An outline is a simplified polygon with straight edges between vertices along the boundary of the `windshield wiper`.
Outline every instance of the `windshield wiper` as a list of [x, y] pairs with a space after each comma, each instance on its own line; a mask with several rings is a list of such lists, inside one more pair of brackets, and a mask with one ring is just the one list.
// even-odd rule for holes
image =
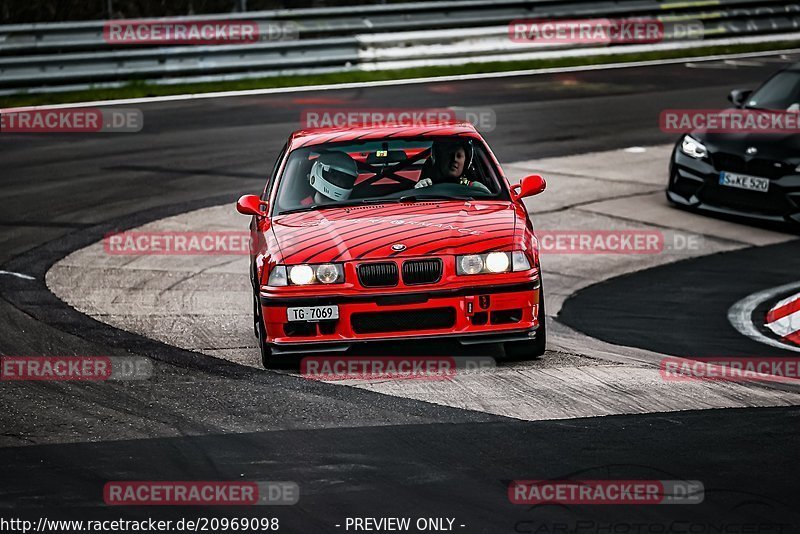
[[362, 203], [367, 204], [377, 204], [392, 203], [396, 203], [400, 202], [400, 199], [394, 198], [384, 199], [378, 198], [374, 198], [376, 199], [366, 199], [362, 200]]
[[359, 201], [355, 202], [340, 202], [336, 203], [314, 204], [311, 205], [293, 209], [281, 211], [278, 215], [282, 215], [316, 210], [320, 210], [355, 206], [362, 205], [364, 201]]
[[410, 195], [404, 196], [399, 199], [399, 202], [433, 201], [434, 200], [451, 200], [474, 201], [475, 197], [465, 196], [432, 195], [416, 194], [418, 195]]
[[475, 197], [466, 196], [424, 195], [408, 195], [398, 198], [393, 198], [383, 199], [379, 198], [369, 199], [363, 199], [356, 201], [320, 204], [316, 204], [288, 210], [281, 211], [278, 215], [283, 215], [310, 211], [357, 206], [371, 204], [382, 204], [438, 200], [451, 201], [474, 201]]
[[317, 210], [352, 207], [370, 204], [397, 203], [401, 201], [400, 199], [362, 199], [355, 201], [318, 204], [314, 204], [289, 210], [282, 211], [277, 215], [282, 215]]

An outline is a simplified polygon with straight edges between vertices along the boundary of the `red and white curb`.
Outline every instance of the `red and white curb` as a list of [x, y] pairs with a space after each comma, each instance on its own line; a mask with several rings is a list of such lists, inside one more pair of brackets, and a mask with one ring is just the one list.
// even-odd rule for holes
[[800, 292], [783, 300], [771, 308], [764, 320], [764, 325], [781, 338], [780, 339], [769, 337], [757, 329], [753, 321], [753, 311], [764, 302], [790, 292], [800, 290], [800, 282], [794, 282], [785, 285], [765, 290], [748, 296], [733, 305], [728, 311], [728, 319], [734, 328], [742, 334], [758, 342], [779, 348], [796, 352], [800, 352]]
[[765, 326], [786, 341], [800, 346], [800, 292], [779, 302], [767, 313]]

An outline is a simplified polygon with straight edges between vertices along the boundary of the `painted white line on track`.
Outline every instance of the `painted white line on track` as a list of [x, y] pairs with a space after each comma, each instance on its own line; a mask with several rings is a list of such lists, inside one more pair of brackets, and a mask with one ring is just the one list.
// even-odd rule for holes
[[262, 95], [375, 87], [409, 85], [512, 77], [594, 71], [679, 64], [689, 62], [702, 62], [778, 55], [783, 54], [800, 53], [800, 48], [790, 49], [747, 53], [653, 60], [593, 65], [521, 70], [515, 71], [437, 76], [410, 79], [357, 82], [276, 88], [199, 93], [98, 101], [58, 104], [0, 109], [0, 113], [40, 109], [63, 109], [93, 106], [104, 106], [152, 103]]
[[8, 275], [27, 280], [35, 280], [35, 278], [31, 276], [25, 274], [14, 272], [2, 270], [0, 270], [0, 275]]
[[733, 60], [725, 60], [725, 63], [737, 67], [763, 67], [764, 63], [760, 61]]
[[752, 319], [752, 314], [754, 309], [767, 300], [774, 298], [783, 293], [795, 290], [800, 288], [800, 282], [792, 282], [792, 283], [758, 292], [748, 296], [733, 305], [729, 310], [728, 315], [728, 319], [734, 328], [742, 334], [758, 342], [775, 347], [784, 349], [800, 353], [800, 347], [784, 343], [778, 340], [769, 337], [760, 332], [754, 325]]
[[725, 62], [718, 62], [700, 63], [690, 62], [686, 64], [686, 68], [695, 69], [708, 69], [731, 70], [735, 70], [737, 67], [734, 66]]

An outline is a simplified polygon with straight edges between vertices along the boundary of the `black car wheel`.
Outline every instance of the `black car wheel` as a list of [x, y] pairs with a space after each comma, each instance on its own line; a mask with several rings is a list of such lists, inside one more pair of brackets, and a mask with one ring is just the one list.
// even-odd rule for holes
[[254, 330], [254, 334], [256, 338], [260, 338], [259, 326], [260, 316], [260, 308], [258, 298], [254, 292], [253, 299], [253, 311], [254, 325], [253, 323]]
[[257, 337], [261, 356], [262, 364], [265, 369], [287, 369], [297, 364], [296, 359], [285, 356], [277, 356], [273, 354], [270, 345], [266, 341], [266, 328], [260, 311], [260, 307], [258, 304], [257, 297], [254, 297], [255, 302], [254, 317], [256, 336]]

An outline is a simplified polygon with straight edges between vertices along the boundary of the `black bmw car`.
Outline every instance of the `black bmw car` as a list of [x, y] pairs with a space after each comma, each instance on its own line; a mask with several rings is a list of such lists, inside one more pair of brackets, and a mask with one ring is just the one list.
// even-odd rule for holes
[[[695, 131], [681, 137], [673, 151], [667, 197], [671, 203], [687, 208], [790, 224], [800, 230], [800, 132], [768, 133], [737, 132], [713, 133], [706, 131]], [[729, 99], [738, 109], [770, 114], [800, 113], [800, 62], [775, 74], [756, 91], [736, 90], [731, 92]]]

